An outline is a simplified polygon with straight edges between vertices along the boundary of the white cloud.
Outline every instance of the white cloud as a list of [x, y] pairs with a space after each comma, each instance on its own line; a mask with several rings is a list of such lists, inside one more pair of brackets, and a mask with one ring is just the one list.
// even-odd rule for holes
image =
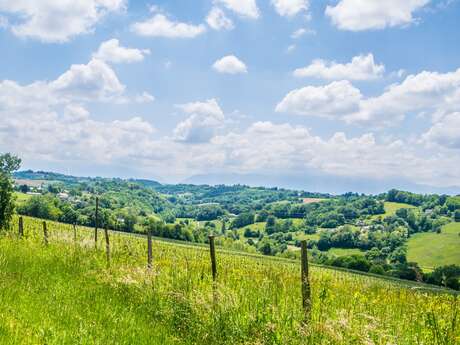
[[0, 16], [0, 29], [6, 29], [8, 27], [9, 23], [8, 19], [6, 17], [2, 16]]
[[[379, 140], [372, 132], [353, 137], [338, 132], [325, 139], [313, 134], [307, 127], [258, 121], [245, 128], [226, 131], [224, 113], [215, 99], [185, 104], [178, 106], [188, 117], [178, 124], [171, 138], [160, 136], [151, 123], [139, 117], [126, 117], [122, 120], [104, 121], [95, 119], [82, 103], [77, 100], [59, 98], [44, 81], [22, 86], [13, 81], [0, 81], [0, 146], [6, 151], [19, 153], [26, 162], [34, 161], [38, 165], [52, 164], [56, 166], [101, 167], [105, 169], [125, 168], [130, 169], [130, 174], [161, 177], [169, 181], [178, 180], [197, 174], [214, 173], [270, 173], [275, 175], [297, 173], [308, 170], [341, 176], [372, 178], [405, 178], [415, 182], [439, 186], [460, 186], [460, 157], [458, 153], [459, 113], [448, 114], [426, 134], [420, 143], [401, 140]], [[425, 147], [426, 141], [441, 147]]]
[[272, 0], [271, 2], [274, 7], [279, 15], [284, 16], [291, 17], [297, 14], [302, 11], [307, 11], [309, 7], [309, 0]]
[[89, 115], [90, 115], [89, 111], [82, 106], [83, 105], [75, 104], [70, 104], [65, 107], [63, 120], [67, 123], [78, 123], [89, 120]]
[[297, 39], [303, 36], [308, 34], [309, 35], [315, 35], [316, 33], [316, 31], [311, 29], [299, 28], [301, 29], [298, 29], [291, 34], [291, 38], [293, 39]]
[[110, 40], [103, 42], [100, 46], [98, 50], [92, 57], [108, 62], [119, 63], [127, 63], [138, 62], [143, 60], [145, 56], [150, 54], [150, 50], [146, 49], [141, 50], [133, 48], [128, 48], [121, 46], [118, 39], [110, 39]]
[[37, 81], [27, 85], [23, 86], [14, 81], [6, 80], [0, 82], [0, 103], [9, 109], [14, 109], [18, 112], [27, 112], [31, 111], [42, 112], [48, 112], [50, 107], [57, 107], [70, 104], [90, 102], [110, 102], [114, 103], [143, 102], [152, 101], [154, 97], [146, 92], [133, 98], [125, 96], [125, 91], [126, 87], [120, 81], [111, 67], [101, 60], [92, 58], [87, 64], [81, 64], [73, 65], [56, 79], [51, 81]]
[[383, 1], [379, 0], [340, 0], [336, 6], [327, 6], [325, 12], [327, 16], [331, 18], [333, 24], [342, 30], [359, 31], [371, 29], [382, 29], [388, 27], [393, 27], [407, 25], [415, 21], [413, 14], [431, 1], [429, 0], [387, 0]]
[[375, 63], [372, 53], [367, 55], [361, 55], [353, 57], [351, 62], [344, 64], [337, 63], [333, 61], [328, 61], [319, 59], [314, 61], [307, 67], [296, 69], [293, 74], [297, 77], [313, 77], [322, 79], [335, 80], [347, 79], [350, 80], [370, 80], [382, 77], [385, 70], [384, 65], [380, 65]]
[[293, 90], [287, 94], [284, 98], [276, 107], [276, 112], [292, 113], [297, 115], [312, 116], [331, 118], [340, 118], [348, 114], [353, 113], [359, 110], [359, 105], [362, 98], [361, 92], [347, 81], [337, 81], [325, 86], [309, 86]]
[[155, 99], [155, 97], [149, 93], [144, 91], [142, 94], [136, 96], [134, 99], [136, 103], [149, 103], [154, 101]]
[[375, 124], [390, 125], [402, 120], [409, 114], [422, 112], [431, 116], [435, 122], [444, 115], [451, 112], [460, 111], [460, 69], [453, 72], [443, 73], [425, 71], [415, 75], [409, 75], [402, 83], [393, 84], [381, 95], [363, 100], [360, 107], [360, 111], [347, 117], [349, 122], [360, 122], [364, 124]]
[[451, 113], [442, 118], [439, 122], [435, 123], [423, 136], [423, 140], [430, 144], [435, 144], [443, 146], [447, 148], [455, 149], [460, 150], [460, 112], [454, 112], [456, 113]]
[[145, 21], [134, 23], [131, 27], [132, 31], [138, 34], [138, 35], [154, 37], [181, 38], [193, 38], [206, 32], [206, 27], [202, 24], [196, 25], [173, 21], [163, 14], [157, 13]]
[[373, 127], [394, 126], [407, 116], [421, 114], [431, 117], [433, 122], [437, 122], [447, 114], [460, 111], [460, 69], [453, 72], [443, 73], [425, 71], [415, 75], [410, 75], [402, 82], [391, 85], [380, 95], [373, 97], [365, 98], [361, 95], [360, 91], [347, 81], [334, 82], [325, 86], [309, 86], [291, 91], [276, 107], [276, 111], [311, 116], [318, 116], [343, 119], [346, 123], [356, 123]]
[[206, 21], [211, 28], [215, 30], [231, 30], [235, 27], [231, 19], [229, 19], [221, 9], [217, 7], [213, 7], [209, 13], [206, 19]]
[[245, 64], [235, 56], [234, 55], [230, 55], [222, 58], [216, 61], [213, 65], [213, 69], [220, 73], [234, 74], [247, 73], [247, 68]]
[[80, 64], [71, 66], [70, 69], [49, 84], [50, 90], [61, 97], [65, 97], [69, 99], [94, 100], [108, 100], [121, 95], [125, 91], [125, 86], [119, 80], [117, 76], [110, 66], [98, 59], [93, 59], [86, 65]]
[[106, 122], [93, 120], [88, 110], [78, 101], [80, 97], [73, 99], [60, 97], [49, 84], [42, 82], [37, 82], [22, 87], [14, 81], [0, 81], [0, 145], [9, 151], [18, 152], [24, 159], [52, 162], [66, 161], [70, 162], [83, 161], [89, 161], [99, 164], [112, 163], [118, 159], [126, 160], [136, 155], [136, 150], [141, 150], [149, 148], [154, 128], [147, 122], [137, 117], [121, 121], [110, 121]]
[[296, 45], [294, 44], [292, 44], [288, 46], [286, 50], [287, 53], [291, 53], [296, 49]]
[[222, 110], [215, 99], [211, 99], [204, 102], [194, 102], [182, 104], [176, 106], [185, 112], [185, 113], [190, 114], [194, 113], [208, 115], [217, 118], [223, 118], [224, 115]]
[[293, 126], [289, 124], [274, 124], [270, 122], [256, 122], [245, 130], [215, 137], [212, 142], [213, 157], [220, 157], [218, 161], [214, 163], [227, 173], [264, 173], [281, 174], [298, 173], [302, 171], [317, 171], [339, 176], [358, 177], [378, 179], [393, 178], [401, 178], [416, 182], [438, 186], [460, 186], [460, 160], [458, 156], [454, 157], [447, 152], [427, 151], [401, 140], [385, 141], [378, 141], [372, 133], [368, 133], [355, 137], [348, 137], [342, 132], [335, 133], [328, 139], [313, 135], [310, 130], [302, 126]]
[[208, 142], [215, 135], [216, 131], [223, 126], [225, 118], [224, 114], [222, 110], [215, 99], [211, 99], [204, 102], [195, 102], [176, 106], [185, 112], [185, 113], [190, 115], [188, 118], [178, 124], [174, 130], [174, 140], [191, 143], [201, 143]]
[[223, 5], [228, 9], [233, 11], [239, 15], [248, 18], [252, 19], [256, 19], [260, 16], [260, 12], [258, 6], [257, 8], [256, 0], [214, 0], [215, 3], [219, 3]]
[[88, 33], [94, 31], [94, 27], [106, 14], [120, 11], [125, 9], [125, 0], [87, 0], [83, 1], [65, 0], [20, 0], [16, 1], [0, 0], [0, 11], [15, 16], [19, 19], [18, 23], [10, 26], [13, 33], [18, 36], [31, 38], [40, 40], [44, 42], [65, 42], [78, 35]]

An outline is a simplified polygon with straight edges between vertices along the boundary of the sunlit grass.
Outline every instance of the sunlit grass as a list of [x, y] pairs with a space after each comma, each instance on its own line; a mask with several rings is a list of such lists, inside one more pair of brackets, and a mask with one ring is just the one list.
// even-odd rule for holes
[[416, 262], [423, 268], [429, 270], [442, 265], [455, 264], [460, 265], [460, 222], [447, 224], [441, 228], [441, 233], [422, 233], [414, 234], [408, 241], [408, 260]]
[[365, 252], [360, 250], [361, 249], [353, 248], [332, 248], [328, 250], [327, 253], [338, 256], [358, 255], [364, 255]]
[[16, 204], [20, 206], [27, 202], [31, 197], [32, 196], [24, 193], [19, 192], [15, 192], [14, 195], [16, 199]]
[[207, 248], [154, 241], [154, 270], [146, 270], [146, 241], [142, 238], [111, 233], [112, 258], [109, 269], [106, 265], [102, 231], [97, 251], [94, 247], [91, 229], [77, 228], [77, 243], [73, 243], [73, 227], [49, 222], [50, 246], [44, 246], [41, 221], [25, 218], [25, 239], [18, 240], [16, 231], [0, 238], [0, 342], [7, 344], [271, 344], [456, 344], [460, 341], [459, 332], [458, 301], [454, 294], [424, 291], [422, 285], [409, 284], [407, 288], [395, 282], [315, 266], [311, 268], [312, 299], [313, 305], [310, 322], [306, 324], [301, 306], [300, 285], [300, 264], [294, 261], [218, 251], [218, 282], [213, 286]]

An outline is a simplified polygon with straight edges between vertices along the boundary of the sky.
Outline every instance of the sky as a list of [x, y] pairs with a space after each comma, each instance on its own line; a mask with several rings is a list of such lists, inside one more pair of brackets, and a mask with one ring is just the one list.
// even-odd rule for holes
[[47, 170], [75, 175], [155, 179], [164, 183], [237, 183], [285, 187], [336, 193], [350, 191], [378, 193], [393, 187], [426, 192], [460, 193], [460, 0], [160, 0], [0, 0], [0, 152], [13, 152], [23, 159], [22, 169]]

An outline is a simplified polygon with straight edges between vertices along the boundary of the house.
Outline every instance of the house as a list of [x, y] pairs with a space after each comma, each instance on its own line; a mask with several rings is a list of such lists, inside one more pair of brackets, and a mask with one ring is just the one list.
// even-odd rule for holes
[[57, 195], [59, 199], [64, 200], [68, 200], [69, 198], [69, 194], [64, 192], [60, 192], [62, 193], [58, 193]]

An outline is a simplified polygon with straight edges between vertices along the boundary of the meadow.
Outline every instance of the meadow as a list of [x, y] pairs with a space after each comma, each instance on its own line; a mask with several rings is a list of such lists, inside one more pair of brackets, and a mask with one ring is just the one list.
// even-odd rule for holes
[[229, 252], [218, 249], [218, 278], [214, 284], [211, 276], [209, 254], [206, 247], [158, 241], [154, 241], [154, 265], [150, 271], [146, 266], [146, 243], [145, 238], [110, 232], [111, 254], [110, 265], [107, 265], [103, 236], [100, 232], [98, 245], [95, 249], [92, 229], [78, 227], [75, 240], [72, 226], [48, 222], [49, 245], [44, 245], [41, 221], [25, 217], [25, 237], [18, 239], [16, 222], [12, 230], [0, 237], [0, 342], [4, 344], [447, 344], [458, 344], [460, 339], [459, 297], [450, 291], [421, 284], [392, 280], [315, 266], [311, 266], [312, 310], [307, 319], [301, 305], [300, 263], [296, 261]]
[[396, 211], [399, 209], [405, 208], [412, 209], [416, 209], [416, 207], [415, 206], [404, 203], [397, 202], [393, 202], [385, 201], [384, 204], [385, 213], [381, 215], [374, 215], [370, 217], [373, 218], [377, 218], [379, 217], [384, 218], [386, 217], [395, 215]]
[[455, 223], [450, 223], [442, 227], [441, 233], [419, 233], [412, 236], [408, 241], [408, 260], [416, 262], [425, 270], [431, 270], [436, 267], [444, 265], [455, 264], [460, 264], [460, 222]]
[[24, 193], [16, 192], [14, 193], [16, 200], [16, 204], [18, 205], [22, 205], [28, 200], [31, 198], [31, 195], [26, 194]]

